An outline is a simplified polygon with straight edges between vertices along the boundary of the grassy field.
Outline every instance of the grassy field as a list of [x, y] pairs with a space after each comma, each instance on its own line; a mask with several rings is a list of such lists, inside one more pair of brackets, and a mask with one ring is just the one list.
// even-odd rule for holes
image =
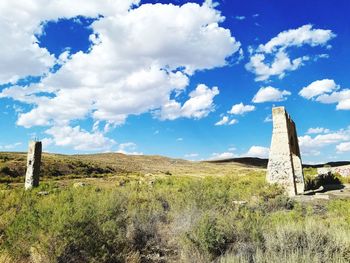
[[[350, 200], [315, 201], [306, 203], [297, 202], [285, 196], [281, 187], [265, 184], [265, 170], [232, 163], [217, 164], [205, 163], [195, 163], [161, 157], [129, 156], [117, 154], [92, 155], [78, 156], [44, 155], [43, 180], [38, 188], [24, 193], [22, 183], [23, 175], [14, 176], [3, 172], [0, 177], [4, 183], [0, 184], [0, 262], [46, 262], [220, 262], [350, 262]], [[26, 157], [22, 154], [2, 153], [0, 165], [5, 172], [19, 170]], [[59, 171], [51, 175], [46, 171]]]
[[[99, 154], [89, 155], [70, 155], [72, 156], [53, 154], [48, 154], [44, 153], [42, 157], [41, 177], [41, 181], [80, 178], [99, 178], [101, 177], [139, 175], [158, 176], [177, 175], [184, 176], [228, 175], [232, 175], [238, 171], [243, 175], [255, 167], [237, 163], [218, 164], [203, 162], [192, 162], [179, 159], [172, 159], [160, 156], [133, 156], [116, 153]], [[0, 183], [20, 183], [24, 181], [26, 165], [26, 153], [12, 153], [0, 152]]]

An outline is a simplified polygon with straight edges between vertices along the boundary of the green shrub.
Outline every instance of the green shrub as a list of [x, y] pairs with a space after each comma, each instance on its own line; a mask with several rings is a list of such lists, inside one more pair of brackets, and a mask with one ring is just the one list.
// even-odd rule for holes
[[6, 166], [2, 166], [0, 169], [0, 173], [1, 173], [8, 176], [13, 176], [14, 174], [12, 170], [11, 171], [10, 167]]
[[[0, 188], [0, 262], [4, 254], [11, 262], [30, 262], [36, 258], [38, 262], [169, 262], [256, 262], [315, 262], [349, 262], [350, 249], [350, 202], [346, 200], [330, 201], [322, 207], [322, 212], [315, 212], [314, 204], [300, 204], [281, 194], [283, 190], [275, 185], [266, 185], [263, 172], [251, 172], [244, 176], [196, 177], [175, 176], [152, 178], [153, 185], [148, 182], [149, 178], [133, 174], [121, 179], [126, 181], [122, 187], [106, 183], [104, 179], [93, 179], [85, 186], [74, 188], [72, 184], [61, 182], [41, 183], [39, 188], [25, 192], [16, 186]], [[39, 191], [46, 191], [49, 195], [38, 195]], [[96, 186], [92, 185], [94, 181], [103, 183]]]
[[192, 231], [186, 233], [186, 237], [188, 242], [190, 243], [189, 246], [193, 246], [201, 254], [208, 255], [211, 259], [223, 254], [226, 250], [229, 241], [227, 236], [218, 224], [218, 220], [215, 216], [211, 215], [205, 214], [198, 222]]
[[330, 173], [325, 174], [321, 174], [316, 176], [305, 176], [305, 190], [314, 190], [326, 185], [338, 185], [342, 184], [342, 179], [340, 175], [339, 174], [335, 174], [328, 172]]

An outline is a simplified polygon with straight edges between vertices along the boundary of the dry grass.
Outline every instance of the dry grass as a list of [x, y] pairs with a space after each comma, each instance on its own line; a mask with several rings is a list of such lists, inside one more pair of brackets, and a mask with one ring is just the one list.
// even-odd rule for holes
[[[228, 262], [350, 262], [350, 202], [346, 200], [333, 200], [326, 202], [299, 203], [283, 195], [283, 190], [275, 185], [268, 185], [265, 181], [265, 170], [234, 163], [198, 163], [155, 156], [127, 156], [119, 154], [78, 155], [72, 156], [43, 154], [43, 176], [39, 188], [25, 192], [21, 183], [0, 184], [0, 262], [12, 263], [111, 262], [192, 262], [197, 263]], [[25, 163], [25, 153], [0, 153], [0, 179], [21, 182], [24, 175], [14, 176], [13, 171], [21, 171]], [[2, 173], [11, 170], [12, 175]]]
[[[151, 177], [158, 176], [189, 176], [200, 177], [213, 175], [218, 176], [224, 176], [238, 174], [244, 175], [252, 171], [262, 169], [247, 167], [243, 164], [235, 163], [220, 163], [194, 162], [178, 159], [174, 159], [158, 156], [133, 156], [116, 153], [99, 154], [89, 155], [68, 155], [50, 154], [44, 153], [42, 159], [42, 164], [41, 181], [50, 180], [62, 180], [78, 178], [90, 178], [113, 177], [117, 180], [123, 180], [125, 176], [129, 177], [132, 175]], [[26, 157], [26, 153], [0, 153], [0, 183], [18, 183], [23, 182], [25, 173]]]

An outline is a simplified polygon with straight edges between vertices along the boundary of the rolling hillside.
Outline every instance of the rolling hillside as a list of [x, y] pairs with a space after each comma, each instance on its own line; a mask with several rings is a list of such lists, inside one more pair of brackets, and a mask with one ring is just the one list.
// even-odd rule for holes
[[[229, 175], [238, 169], [243, 175], [247, 170], [265, 168], [256, 162], [240, 162], [240, 160], [227, 162], [194, 162], [178, 159], [173, 159], [160, 156], [132, 155], [128, 155], [117, 153], [112, 153], [85, 155], [65, 155], [44, 153], [42, 157], [42, 167], [41, 174], [43, 179], [55, 178], [56, 179], [65, 178], [96, 177], [126, 175], [131, 174], [148, 175], [189, 175], [194, 176], [217, 175]], [[22, 182], [25, 174], [26, 164], [26, 153], [2, 152], [0, 155], [0, 182], [6, 183], [15, 182]]]

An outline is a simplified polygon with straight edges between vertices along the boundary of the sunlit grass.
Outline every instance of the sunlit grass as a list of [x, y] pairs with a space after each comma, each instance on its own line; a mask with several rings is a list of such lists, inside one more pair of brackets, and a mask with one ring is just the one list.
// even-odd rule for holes
[[142, 262], [153, 261], [178, 262], [249, 262], [253, 259], [257, 262], [286, 262], [292, 258], [297, 262], [346, 262], [350, 260], [350, 218], [350, 202], [340, 200], [321, 203], [300, 204], [283, 195], [283, 191], [279, 187], [265, 184], [265, 172], [247, 171], [245, 176], [239, 175], [194, 177], [186, 176], [171, 176], [155, 177], [136, 174], [111, 180], [97, 179], [86, 181], [88, 185], [81, 187], [75, 186], [73, 181], [63, 184], [56, 182], [42, 183], [39, 188], [29, 192], [24, 192], [21, 187], [2, 187], [0, 191], [0, 254], [10, 262], [27, 262], [34, 259], [38, 262]]

